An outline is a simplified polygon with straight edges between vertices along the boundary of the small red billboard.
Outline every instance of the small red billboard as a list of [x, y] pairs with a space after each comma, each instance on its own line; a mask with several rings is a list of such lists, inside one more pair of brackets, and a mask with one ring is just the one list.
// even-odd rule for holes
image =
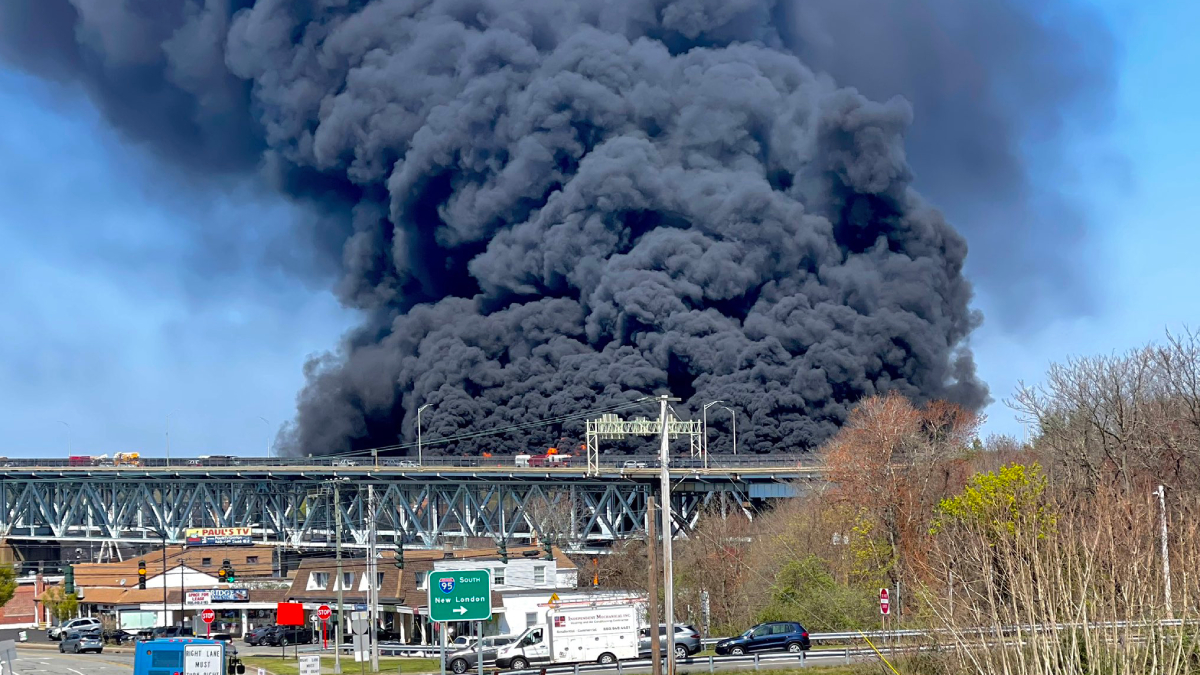
[[290, 626], [302, 626], [305, 624], [303, 607], [302, 603], [288, 603], [282, 602], [277, 604], [277, 625]]

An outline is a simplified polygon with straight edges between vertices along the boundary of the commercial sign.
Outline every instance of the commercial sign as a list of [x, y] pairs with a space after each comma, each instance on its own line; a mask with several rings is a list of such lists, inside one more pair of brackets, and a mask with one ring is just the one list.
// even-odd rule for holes
[[440, 572], [431, 572], [428, 576], [428, 605], [430, 612], [430, 619], [435, 622], [484, 620], [489, 620], [492, 614], [491, 599], [491, 578], [489, 570], [449, 570]]
[[186, 592], [185, 605], [206, 605], [214, 603], [235, 602], [249, 602], [249, 590], [244, 588], [230, 588], [228, 589], [218, 589], [191, 591]]
[[241, 546], [253, 544], [251, 528], [247, 527], [228, 527], [226, 528], [189, 528], [185, 530], [186, 545], [191, 546]]

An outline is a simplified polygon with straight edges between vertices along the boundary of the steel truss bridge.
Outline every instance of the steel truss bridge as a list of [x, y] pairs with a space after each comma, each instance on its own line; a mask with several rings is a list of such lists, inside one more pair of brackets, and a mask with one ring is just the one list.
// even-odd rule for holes
[[[647, 497], [658, 492], [658, 471], [651, 461], [622, 459], [597, 467], [522, 467], [503, 459], [491, 465], [451, 466], [326, 465], [281, 464], [226, 458], [225, 465], [205, 466], [184, 461], [185, 466], [41, 466], [25, 462], [0, 468], [0, 537], [17, 544], [24, 541], [90, 542], [138, 544], [184, 543], [188, 527], [249, 527], [256, 542], [298, 549], [332, 548], [335, 544], [336, 510], [341, 512], [343, 547], [366, 547], [370, 523], [374, 522], [379, 546], [431, 547], [482, 539], [520, 544], [550, 538], [571, 551], [597, 547], [644, 534]], [[704, 511], [752, 513], [768, 499], [792, 496], [802, 481], [820, 479], [821, 468], [807, 464], [812, 458], [778, 457], [715, 462], [718, 466], [671, 467], [674, 536], [687, 536]]]

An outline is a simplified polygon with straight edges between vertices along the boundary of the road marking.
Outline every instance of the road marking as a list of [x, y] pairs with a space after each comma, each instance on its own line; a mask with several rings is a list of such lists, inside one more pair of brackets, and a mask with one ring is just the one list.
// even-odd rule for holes
[[66, 667], [66, 669], [70, 671], [76, 675], [83, 675], [85, 674], [80, 671], [76, 670], [72, 668]]

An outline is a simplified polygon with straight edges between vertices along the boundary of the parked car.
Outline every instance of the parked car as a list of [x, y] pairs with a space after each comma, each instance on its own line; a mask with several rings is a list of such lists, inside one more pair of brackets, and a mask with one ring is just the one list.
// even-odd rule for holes
[[[702, 644], [699, 632], [691, 624], [675, 624], [675, 654], [677, 659], [683, 659], [702, 651]], [[649, 656], [651, 652], [651, 628], [639, 628], [639, 654], [643, 657]], [[666, 649], [666, 624], [659, 624], [660, 648]]]
[[270, 626], [260, 626], [248, 632], [244, 639], [247, 644], [251, 646], [256, 646], [262, 644], [266, 644], [266, 640], [269, 634], [279, 627], [272, 625]]
[[152, 630], [150, 635], [151, 639], [185, 637], [194, 637], [194, 633], [192, 627], [170, 626], [164, 627], [157, 627]]
[[50, 627], [47, 631], [47, 636], [51, 641], [62, 639], [62, 635], [73, 630], [79, 631], [84, 630], [100, 630], [102, 625], [100, 620], [92, 617], [82, 617], [73, 619], [62, 625]]
[[[477, 641], [471, 641], [468, 645], [447, 655], [448, 666], [452, 672], [460, 675], [476, 668], [478, 661], [478, 650]], [[494, 663], [498, 649], [515, 641], [516, 636], [504, 635], [502, 636], [491, 636], [483, 638], [483, 658], [485, 664]]]
[[97, 653], [102, 653], [103, 649], [103, 643], [98, 633], [86, 632], [82, 632], [74, 630], [65, 633], [65, 637], [59, 645], [59, 649], [60, 653], [65, 653], [69, 651], [77, 654], [89, 651]]
[[292, 644], [309, 644], [314, 642], [314, 633], [312, 629], [306, 626], [276, 626], [277, 629], [267, 634], [262, 644], [277, 646], [286, 646]]
[[101, 632], [101, 638], [106, 643], [114, 643], [118, 645], [134, 641], [136, 637], [123, 629], [106, 629]]
[[810, 649], [811, 645], [808, 633], [801, 624], [793, 622], [771, 622], [757, 625], [749, 629], [739, 636], [720, 641], [715, 645], [715, 650], [718, 655], [740, 655], [753, 652], [772, 651], [784, 651], [796, 653]]

